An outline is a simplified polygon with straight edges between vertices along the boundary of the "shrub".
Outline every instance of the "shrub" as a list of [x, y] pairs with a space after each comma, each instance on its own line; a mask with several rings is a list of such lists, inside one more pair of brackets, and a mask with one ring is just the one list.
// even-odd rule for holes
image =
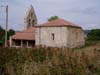
[[88, 36], [87, 40], [92, 41], [96, 41], [100, 40], [100, 29], [95, 29], [91, 30], [88, 34]]

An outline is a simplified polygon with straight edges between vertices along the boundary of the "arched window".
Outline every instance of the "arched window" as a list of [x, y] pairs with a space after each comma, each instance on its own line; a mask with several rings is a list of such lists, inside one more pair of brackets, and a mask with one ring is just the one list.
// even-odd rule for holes
[[33, 26], [35, 24], [33, 19], [32, 22]]
[[52, 40], [55, 40], [55, 36], [53, 32], [51, 35], [52, 35]]
[[31, 17], [33, 17], [33, 13], [31, 13]]

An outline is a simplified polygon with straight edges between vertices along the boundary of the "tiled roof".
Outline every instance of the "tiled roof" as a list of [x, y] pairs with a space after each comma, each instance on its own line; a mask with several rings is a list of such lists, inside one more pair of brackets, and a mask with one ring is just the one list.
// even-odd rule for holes
[[29, 29], [24, 30], [21, 32], [16, 32], [16, 34], [12, 36], [12, 39], [23, 40], [35, 40], [35, 31], [35, 27], [56, 27], [61, 26], [74, 27], [76, 27], [81, 28], [81, 27], [68, 21], [66, 21], [62, 19], [56, 19], [58, 20], [54, 20], [43, 24], [38, 25], [34, 25], [36, 26], [34, 27], [30, 27]]
[[77, 27], [81, 28], [81, 27], [68, 21], [61, 19], [55, 19], [57, 20], [50, 21], [46, 23], [42, 24], [41, 24], [35, 27], [55, 27], [62, 26], [73, 27]]
[[31, 33], [35, 32], [35, 27], [31, 27], [29, 28], [24, 30], [23, 32], [27, 32], [30, 33], [33, 32]]
[[35, 27], [30, 27], [30, 28], [25, 30], [21, 32], [17, 32], [16, 34], [12, 36], [12, 39], [21, 40], [35, 40]]

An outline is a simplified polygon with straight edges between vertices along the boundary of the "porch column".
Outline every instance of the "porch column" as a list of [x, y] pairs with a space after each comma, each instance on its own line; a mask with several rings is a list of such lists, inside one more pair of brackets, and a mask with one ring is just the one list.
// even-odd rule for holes
[[21, 40], [21, 48], [23, 45], [23, 40]]
[[12, 47], [12, 37], [10, 37], [10, 47]]
[[29, 46], [29, 42], [27, 40], [27, 49]]

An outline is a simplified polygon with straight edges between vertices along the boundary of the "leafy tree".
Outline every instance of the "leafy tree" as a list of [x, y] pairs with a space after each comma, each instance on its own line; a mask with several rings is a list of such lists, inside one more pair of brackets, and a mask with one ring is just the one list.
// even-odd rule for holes
[[97, 41], [100, 40], [100, 29], [94, 29], [90, 31], [91, 32], [87, 34], [89, 35], [86, 36], [88, 36], [87, 40], [93, 41]]
[[12, 29], [11, 28], [8, 32], [8, 40], [9, 38], [9, 37], [15, 34], [15, 31]]
[[56, 16], [50, 16], [52, 17], [48, 18], [48, 21], [52, 21], [58, 19], [60, 17]]
[[4, 29], [0, 26], [0, 45], [3, 45], [4, 43], [4, 37], [5, 33]]
[[0, 24], [0, 31], [4, 30], [1, 26]]
[[[5, 31], [0, 25], [0, 46], [3, 45], [4, 45], [5, 39]], [[12, 29], [11, 29], [6, 33], [8, 33], [7, 38], [8, 40], [9, 38], [9, 37], [15, 34], [15, 31]]]

